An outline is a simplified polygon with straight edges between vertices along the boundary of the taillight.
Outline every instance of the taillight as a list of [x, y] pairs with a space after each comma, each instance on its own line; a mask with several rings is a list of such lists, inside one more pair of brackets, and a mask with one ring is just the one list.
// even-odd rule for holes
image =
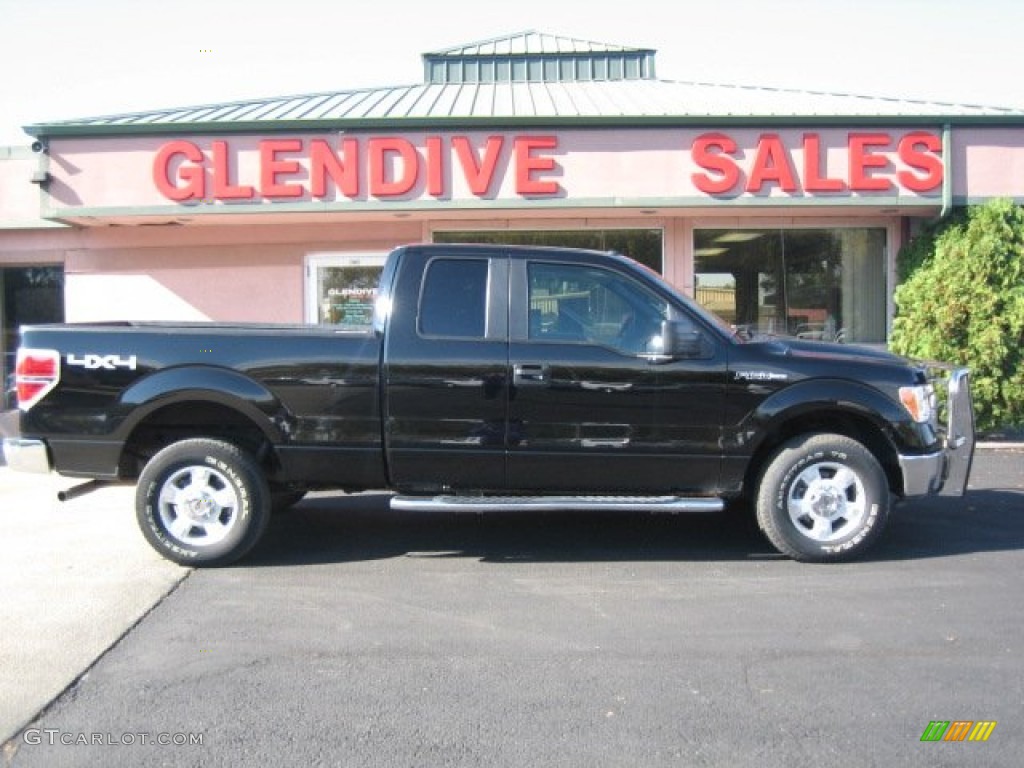
[[20, 348], [17, 354], [15, 380], [19, 409], [28, 410], [57, 385], [60, 375], [60, 354], [55, 350], [48, 350]]

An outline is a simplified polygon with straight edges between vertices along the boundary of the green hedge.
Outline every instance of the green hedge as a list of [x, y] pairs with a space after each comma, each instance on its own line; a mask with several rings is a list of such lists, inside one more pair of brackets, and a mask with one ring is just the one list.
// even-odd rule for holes
[[970, 367], [978, 429], [985, 430], [1024, 425], [1024, 208], [1006, 200], [993, 200], [981, 206], [972, 207], [926, 229], [899, 254], [898, 270], [902, 280], [895, 293], [897, 309], [891, 342], [892, 350], [906, 356], [954, 363]]

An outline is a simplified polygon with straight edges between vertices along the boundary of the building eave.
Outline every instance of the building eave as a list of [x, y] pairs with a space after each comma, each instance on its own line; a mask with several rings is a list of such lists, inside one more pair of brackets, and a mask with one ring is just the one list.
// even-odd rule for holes
[[914, 115], [812, 115], [771, 115], [749, 116], [725, 115], [689, 115], [536, 117], [499, 116], [487, 117], [374, 118], [354, 119], [249, 121], [186, 123], [153, 123], [130, 125], [90, 125], [59, 123], [40, 123], [23, 127], [26, 133], [36, 139], [78, 137], [290, 133], [320, 133], [357, 131], [400, 132], [416, 130], [467, 130], [539, 128], [563, 129], [572, 128], [625, 128], [668, 127], [691, 128], [732, 127], [869, 126], [947, 125], [954, 126], [1024, 126], [1024, 114], [983, 116], [930, 114]]

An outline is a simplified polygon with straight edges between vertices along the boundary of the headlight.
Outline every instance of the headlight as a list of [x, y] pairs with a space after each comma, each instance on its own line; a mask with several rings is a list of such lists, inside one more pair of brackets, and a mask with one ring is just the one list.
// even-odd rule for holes
[[929, 421], [935, 410], [935, 396], [933, 387], [929, 384], [910, 387], [900, 387], [899, 394], [901, 403], [915, 421], [921, 423]]

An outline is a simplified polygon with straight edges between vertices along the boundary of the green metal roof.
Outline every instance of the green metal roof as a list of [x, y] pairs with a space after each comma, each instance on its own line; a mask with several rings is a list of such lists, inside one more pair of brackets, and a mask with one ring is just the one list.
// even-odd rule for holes
[[465, 44], [423, 54], [424, 58], [465, 56], [526, 55], [532, 54], [555, 55], [618, 52], [654, 52], [653, 49], [633, 47], [585, 40], [543, 33], [533, 30], [525, 31]]
[[669, 124], [953, 122], [994, 123], [1024, 123], [1024, 110], [1019, 109], [785, 89], [655, 79], [653, 50], [610, 45], [532, 32], [525, 32], [424, 54], [425, 82], [419, 84], [345, 90], [75, 119], [27, 126], [24, 130], [36, 137], [160, 133], [250, 132], [376, 128], [401, 129], [546, 125], [665, 125]]
[[654, 50], [602, 43], [527, 31], [424, 54], [424, 83], [503, 82], [550, 82], [609, 81], [654, 77]]

